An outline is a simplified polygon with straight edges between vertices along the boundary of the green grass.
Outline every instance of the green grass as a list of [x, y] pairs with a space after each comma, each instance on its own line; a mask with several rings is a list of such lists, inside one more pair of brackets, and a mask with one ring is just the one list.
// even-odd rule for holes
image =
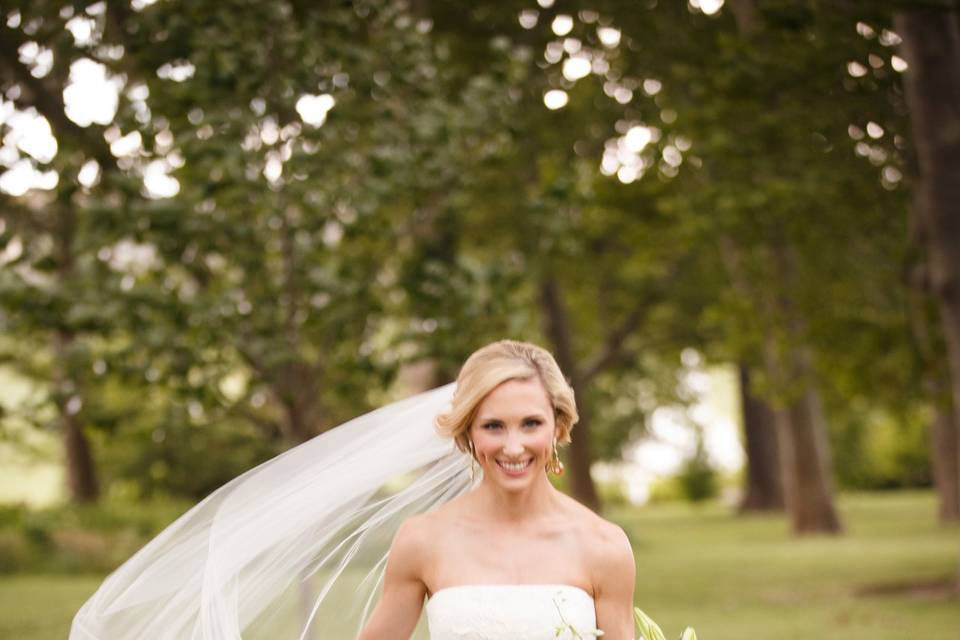
[[[678, 503], [615, 511], [611, 516], [627, 528], [635, 547], [638, 570], [636, 602], [665, 629], [668, 638], [676, 638], [684, 625], [694, 626], [702, 640], [842, 640], [960, 640], [960, 601], [942, 590], [915, 587], [955, 576], [960, 555], [960, 528], [942, 528], [935, 523], [935, 499], [927, 492], [843, 496], [839, 505], [848, 530], [844, 537], [791, 538], [784, 517], [735, 517], [718, 504], [696, 509]], [[43, 640], [65, 637], [73, 613], [98, 585], [101, 576], [21, 575], [0, 577], [0, 638]]]
[[716, 504], [698, 510], [679, 503], [613, 514], [633, 539], [638, 567], [636, 603], [665, 629], [668, 637], [676, 637], [685, 625], [693, 626], [703, 640], [778, 639], [906, 640], [916, 638], [960, 640], [960, 600], [943, 590], [917, 589], [917, 585], [943, 581], [956, 575], [960, 553], [960, 529], [939, 527], [935, 521], [935, 499], [930, 493], [905, 493], [844, 496], [839, 505], [848, 530], [843, 537], [791, 538], [786, 520], [781, 517], [737, 518]]
[[22, 575], [18, 576], [0, 576], [0, 638], [12, 640], [51, 640], [67, 638], [71, 617], [97, 587], [102, 578], [88, 576]]

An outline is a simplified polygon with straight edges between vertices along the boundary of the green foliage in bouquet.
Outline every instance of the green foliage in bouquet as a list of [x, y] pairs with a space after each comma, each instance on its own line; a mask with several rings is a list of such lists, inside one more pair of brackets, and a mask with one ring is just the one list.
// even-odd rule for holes
[[[666, 640], [663, 632], [657, 623], [639, 608], [635, 606], [634, 611], [634, 618], [640, 633], [640, 637], [644, 640]], [[696, 634], [693, 628], [687, 626], [681, 634], [680, 640], [697, 640]]]
[[[634, 619], [640, 634], [638, 640], [666, 640], [663, 632], [657, 623], [639, 608], [634, 607]], [[594, 629], [586, 631], [577, 629], [566, 620], [559, 604], [555, 598], [554, 602], [557, 608], [562, 624], [555, 629], [555, 634], [558, 639], [565, 633], [569, 633], [574, 640], [585, 640], [589, 637], [598, 638], [605, 634], [599, 629]], [[697, 640], [697, 636], [693, 628], [687, 626], [680, 636], [680, 640]]]

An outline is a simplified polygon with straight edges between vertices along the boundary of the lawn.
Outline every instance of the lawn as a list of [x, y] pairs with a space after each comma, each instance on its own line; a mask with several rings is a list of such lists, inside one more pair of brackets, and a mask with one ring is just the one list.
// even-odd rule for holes
[[844, 537], [790, 538], [786, 520], [779, 517], [736, 518], [720, 507], [712, 505], [699, 511], [679, 504], [623, 512], [613, 515], [632, 535], [638, 567], [636, 603], [663, 626], [669, 637], [677, 637], [684, 624], [693, 626], [703, 640], [778, 639], [910, 640], [915, 639], [960, 640], [960, 601], [941, 586], [957, 573], [960, 554], [960, 527], [942, 528], [935, 524], [935, 497], [928, 493], [902, 493], [844, 496], [839, 504], [847, 529]]
[[[735, 517], [718, 504], [695, 509], [679, 503], [613, 511], [610, 515], [627, 529], [634, 545], [638, 566], [636, 603], [663, 626], [669, 638], [677, 638], [684, 624], [694, 626], [703, 640], [748, 640], [769, 638], [779, 640], [910, 640], [915, 639], [960, 640], [960, 600], [942, 588], [942, 583], [956, 573], [960, 556], [960, 528], [942, 528], [935, 524], [935, 501], [931, 493], [898, 493], [842, 496], [839, 505], [848, 530], [844, 536], [792, 539], [783, 517]], [[21, 575], [0, 577], [0, 638], [14, 640], [47, 640], [65, 637], [72, 614], [97, 586], [100, 576]]]

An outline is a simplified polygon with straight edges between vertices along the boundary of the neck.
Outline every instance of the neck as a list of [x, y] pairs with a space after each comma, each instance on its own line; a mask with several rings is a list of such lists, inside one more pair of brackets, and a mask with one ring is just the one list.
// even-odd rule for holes
[[548, 513], [555, 507], [557, 499], [557, 492], [544, 474], [526, 489], [522, 491], [505, 491], [487, 478], [482, 481], [476, 492], [480, 507], [490, 514], [492, 519], [515, 524], [523, 520], [529, 520]]

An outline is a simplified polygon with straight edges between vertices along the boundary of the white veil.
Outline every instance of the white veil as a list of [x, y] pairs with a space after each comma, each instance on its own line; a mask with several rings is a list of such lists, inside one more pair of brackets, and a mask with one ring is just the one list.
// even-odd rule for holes
[[229, 482], [184, 514], [110, 575], [74, 617], [69, 640], [234, 640], [256, 638], [320, 640], [354, 638], [368, 615], [382, 578], [388, 546], [399, 524], [410, 515], [426, 511], [466, 491], [473, 484], [469, 456], [457, 450], [451, 440], [435, 433], [434, 418], [448, 408], [455, 386], [451, 384], [390, 405], [354, 419], [268, 461]]

